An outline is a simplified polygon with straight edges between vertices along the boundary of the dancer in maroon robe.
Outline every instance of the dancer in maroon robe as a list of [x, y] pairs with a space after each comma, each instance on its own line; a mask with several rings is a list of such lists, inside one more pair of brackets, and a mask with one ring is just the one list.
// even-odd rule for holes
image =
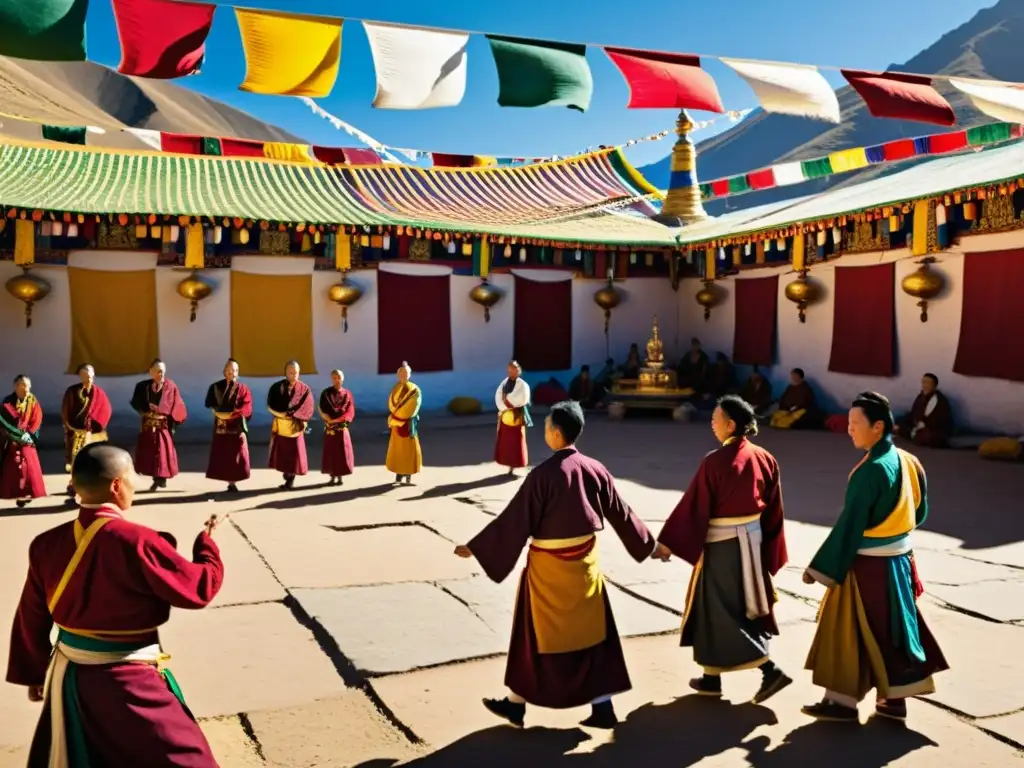
[[466, 545], [460, 545], [455, 552], [459, 557], [475, 557], [492, 580], [499, 583], [510, 574], [529, 541], [528, 560], [520, 581], [505, 677], [510, 692], [506, 698], [483, 700], [488, 710], [520, 727], [524, 722], [526, 703], [560, 709], [592, 704], [592, 715], [582, 723], [590, 727], [611, 728], [617, 721], [610, 697], [632, 688], [603, 578], [597, 560], [596, 532], [609, 523], [634, 559], [640, 563], [655, 551], [655, 538], [615, 490], [613, 478], [602, 464], [580, 453], [574, 446], [585, 424], [581, 405], [573, 400], [553, 405], [545, 424], [545, 440], [555, 454], [534, 468], [506, 509]]
[[286, 365], [285, 378], [272, 385], [268, 393], [267, 406], [273, 417], [269, 456], [269, 467], [283, 473], [284, 479], [281, 489], [292, 490], [296, 475], [305, 475], [308, 470], [307, 455], [305, 441], [305, 430], [314, 413], [315, 403], [310, 388], [299, 380], [300, 367], [297, 361], [291, 361]]
[[252, 415], [252, 398], [249, 388], [238, 380], [239, 368], [236, 360], [228, 359], [223, 370], [225, 378], [209, 386], [204, 406], [212, 410], [214, 417], [214, 430], [211, 442], [207, 474], [208, 478], [228, 483], [227, 489], [228, 493], [238, 493], [237, 482], [250, 478], [250, 458], [247, 440], [248, 420]]
[[350, 391], [343, 387], [344, 375], [340, 369], [336, 369], [331, 372], [332, 385], [321, 392], [319, 399], [319, 411], [324, 423], [324, 439], [322, 453], [322, 473], [330, 475], [329, 486], [342, 485], [344, 476], [352, 474], [354, 467], [354, 452], [349, 427], [355, 416], [354, 400]]
[[526, 428], [533, 426], [529, 411], [530, 399], [530, 387], [521, 377], [521, 368], [517, 361], [511, 360], [507, 367], [507, 377], [501, 383], [495, 393], [495, 402], [498, 412], [498, 421], [494, 459], [497, 464], [508, 468], [508, 474], [513, 475], [516, 468], [525, 467], [528, 463]]
[[[158, 630], [169, 618], [171, 608], [198, 609], [210, 604], [223, 584], [223, 566], [218, 549], [210, 535], [219, 521], [212, 517], [194, 541], [191, 561], [177, 553], [173, 537], [127, 520], [134, 492], [132, 462], [128, 452], [101, 442], [81, 449], [73, 467], [73, 482], [83, 504], [78, 517], [37, 536], [30, 545], [28, 574], [13, 624], [6, 681], [27, 687], [30, 701], [44, 703], [29, 755], [28, 768], [92, 766], [106, 768], [170, 767], [217, 768], [210, 747], [187, 707], [172, 673], [165, 668]], [[55, 647], [50, 640], [54, 624], [58, 629]]]
[[938, 388], [938, 377], [932, 373], [926, 373], [922, 378], [922, 389], [915, 399], [911, 411], [899, 421], [894, 428], [894, 433], [910, 440], [918, 446], [939, 448], [946, 447], [953, 430], [952, 410], [948, 399]]
[[166, 487], [167, 480], [178, 475], [178, 461], [173, 436], [175, 429], [187, 419], [187, 409], [174, 382], [166, 377], [166, 365], [157, 358], [150, 366], [150, 380], [140, 381], [135, 387], [130, 405], [141, 416], [141, 427], [135, 454], [135, 469], [140, 475], [153, 478], [150, 493]]
[[16, 505], [20, 508], [26, 506], [32, 499], [47, 496], [37, 450], [38, 434], [43, 418], [42, 410], [31, 390], [31, 381], [27, 376], [19, 375], [14, 380], [14, 393], [3, 400], [0, 409], [0, 449], [2, 453], [2, 466], [0, 470], [0, 498], [17, 500]]
[[690, 687], [703, 696], [721, 696], [721, 673], [757, 668], [762, 671], [762, 684], [752, 701], [760, 704], [793, 682], [769, 657], [769, 638], [780, 633], [772, 610], [776, 599], [771, 580], [787, 562], [780, 471], [774, 456], [748, 440], [758, 432], [754, 408], [739, 397], [730, 394], [719, 399], [712, 416], [712, 430], [722, 446], [704, 457], [685, 494], [662, 527], [655, 558], [667, 561], [673, 553], [694, 566], [685, 602], [681, 646], [693, 648], [694, 660], [704, 668], [703, 676], [690, 681]]
[[[95, 370], [91, 364], [81, 364], [77, 371], [80, 381], [66, 390], [62, 399], [61, 414], [64, 427], [65, 451], [65, 472], [70, 473], [75, 456], [85, 445], [95, 442], [103, 442], [107, 440], [106, 430], [112, 414], [112, 406], [104, 390], [95, 384]], [[67, 490], [69, 504], [74, 504], [75, 494], [69, 478]]]

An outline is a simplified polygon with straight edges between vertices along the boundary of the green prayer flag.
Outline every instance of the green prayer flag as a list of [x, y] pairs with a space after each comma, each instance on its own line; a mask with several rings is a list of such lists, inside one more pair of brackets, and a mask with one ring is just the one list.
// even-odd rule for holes
[[498, 72], [500, 90], [498, 100], [500, 106], [515, 107], [564, 106], [584, 112], [589, 106], [593, 91], [592, 73], [586, 60], [586, 45], [580, 45], [487, 35]]
[[1009, 140], [1011, 137], [1011, 124], [1003, 122], [974, 127], [967, 130], [967, 138], [969, 146], [978, 146], [991, 143]]
[[729, 194], [738, 194], [748, 191], [750, 187], [745, 174], [737, 176], [731, 177], [728, 180]]
[[82, 61], [86, 60], [85, 37], [85, 28], [88, 0], [0, 0], [0, 55], [43, 61]]
[[832, 175], [833, 171], [829, 157], [824, 157], [818, 159], [801, 162], [801, 169], [806, 180]]
[[714, 197], [713, 188], [711, 184], [701, 184], [699, 188], [703, 199], [708, 199]]
[[202, 137], [201, 142], [201, 154], [209, 156], [222, 156], [222, 149], [220, 139], [212, 137]]
[[57, 126], [43, 125], [42, 130], [43, 138], [50, 141], [79, 145], [85, 145], [86, 141], [86, 127], [77, 127]]

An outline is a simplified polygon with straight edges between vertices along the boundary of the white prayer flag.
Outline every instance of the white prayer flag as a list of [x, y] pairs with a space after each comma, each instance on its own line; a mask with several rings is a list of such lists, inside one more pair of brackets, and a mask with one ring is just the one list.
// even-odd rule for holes
[[800, 162], [791, 162], [773, 165], [772, 170], [776, 186], [785, 186], [800, 183], [806, 180], [802, 170], [802, 166]]
[[127, 132], [131, 134], [142, 143], [158, 151], [162, 149], [160, 132], [155, 130], [134, 128], [127, 128]]
[[373, 105], [378, 108], [399, 109], [418, 109], [457, 106], [465, 95], [467, 64], [466, 48], [469, 34], [455, 32], [439, 31], [377, 23], [363, 22], [369, 41], [377, 78], [377, 90]]
[[757, 96], [762, 108], [769, 113], [778, 113], [823, 120], [834, 123], [840, 123], [840, 108], [834, 91], [815, 66], [723, 58], [721, 62], [733, 69], [748, 83]]
[[959, 79], [951, 78], [949, 83], [966, 95], [977, 109], [985, 114], [1002, 121], [1020, 123], [1024, 122], [1024, 85], [992, 81]]

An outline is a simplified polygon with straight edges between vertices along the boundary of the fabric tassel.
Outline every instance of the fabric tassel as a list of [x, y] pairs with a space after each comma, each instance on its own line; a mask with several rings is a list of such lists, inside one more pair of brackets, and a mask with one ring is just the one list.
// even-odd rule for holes
[[734, 246], [732, 249], [732, 263], [735, 267], [741, 265], [742, 261], [742, 252], [740, 246]]
[[786, 248], [786, 238], [778, 238], [776, 242], [776, 248], [780, 253], [785, 252]]
[[449, 255], [455, 255], [457, 251], [456, 245], [454, 241], [449, 241], [446, 250]]
[[303, 253], [309, 253], [312, 249], [312, 239], [308, 233], [303, 233], [300, 246], [300, 251]]
[[384, 234], [382, 237], [382, 250], [389, 251], [391, 247], [391, 238], [390, 234]]
[[716, 267], [717, 269], [716, 258], [717, 252], [711, 248], [706, 251], [705, 262], [705, 272], [704, 279], [709, 280], [714, 280], [716, 276]]
[[219, 226], [215, 226], [213, 230], [213, 244], [218, 245], [222, 243], [223, 227]]
[[172, 225], [168, 228], [169, 232], [169, 241], [174, 243], [178, 242], [180, 235], [180, 229], [179, 225]]
[[250, 233], [248, 229], [242, 229], [238, 231], [239, 233], [239, 243], [244, 246], [250, 242]]
[[342, 233], [338, 237], [336, 246], [335, 263], [335, 268], [339, 271], [351, 270], [352, 250], [352, 244], [351, 237], [346, 234]]
[[756, 245], [755, 258], [755, 264], [764, 264], [766, 260], [766, 249], [770, 249], [771, 241], [758, 241]]
[[78, 237], [79, 233], [79, 228], [77, 223], [70, 223], [68, 227], [67, 233], [67, 237], [72, 238]]
[[59, 221], [54, 221], [52, 228], [52, 235], [55, 237], [59, 237], [63, 235], [63, 223]]
[[519, 253], [519, 260], [521, 263], [525, 263], [527, 258], [527, 251], [525, 247], [521, 247]]
[[18, 219], [15, 223], [15, 234], [14, 263], [18, 266], [28, 266], [35, 263], [35, 223], [29, 220]]
[[920, 201], [914, 204], [913, 215], [912, 241], [911, 246], [913, 255], [925, 255], [927, 252], [929, 216], [929, 203], [926, 201]]
[[135, 226], [135, 234], [137, 239], [145, 239], [148, 237], [149, 229], [148, 225], [141, 224]]
[[944, 249], [949, 247], [949, 227], [947, 221], [946, 207], [940, 204], [936, 206], [935, 216], [936, 220], [936, 234], [937, 244], [940, 249]]
[[506, 245], [503, 251], [503, 256], [507, 259], [512, 257], [512, 250], [510, 245], [506, 244]]
[[966, 221], [974, 221], [977, 217], [977, 205], [972, 201], [968, 201], [963, 204], [963, 216]]
[[491, 256], [490, 245], [488, 240], [485, 235], [484, 237], [479, 238], [480, 248], [479, 246], [480, 256], [480, 276], [485, 277], [489, 276]]
[[[191, 224], [187, 228], [184, 265], [186, 269], [201, 269], [205, 266], [204, 261], [204, 233], [202, 224]], [[176, 241], [177, 237], [173, 237], [173, 232], [176, 227], [172, 226], [172, 239]]]
[[800, 272], [805, 269], [805, 237], [803, 232], [798, 232], [793, 237], [792, 251], [791, 260], [794, 271]]
[[360, 243], [361, 247], [366, 248], [370, 246], [370, 239], [368, 235], [361, 235], [360, 238]]

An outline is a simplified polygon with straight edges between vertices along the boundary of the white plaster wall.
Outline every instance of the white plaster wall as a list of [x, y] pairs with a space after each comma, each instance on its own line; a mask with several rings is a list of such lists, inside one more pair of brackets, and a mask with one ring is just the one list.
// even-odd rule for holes
[[[318, 373], [303, 375], [315, 392], [328, 385], [330, 369], [341, 366], [360, 410], [382, 413], [394, 376], [377, 374], [377, 304], [376, 271], [355, 271], [350, 277], [364, 292], [359, 302], [348, 311], [349, 333], [343, 333], [340, 309], [327, 298], [328, 288], [339, 279], [335, 272], [312, 272], [312, 259], [296, 257], [250, 257], [235, 260], [235, 268], [263, 274], [312, 274], [314, 347]], [[219, 378], [230, 349], [230, 271], [208, 269], [203, 275], [215, 285], [214, 293], [200, 304], [196, 323], [189, 323], [189, 304], [176, 293], [176, 285], [188, 274], [183, 270], [156, 268], [160, 353], [190, 410], [190, 420], [210, 421], [210, 416], [202, 407], [208, 385]], [[484, 321], [483, 310], [467, 297], [479, 278], [453, 275], [450, 280], [454, 371], [413, 375], [424, 389], [426, 409], [441, 408], [455, 395], [472, 395], [489, 404], [513, 351], [514, 279], [511, 274], [496, 274], [490, 280], [506, 294], [492, 310], [490, 323]], [[51, 294], [34, 308], [32, 329], [24, 329], [23, 305], [5, 294], [0, 295], [0, 393], [19, 372], [29, 374], [45, 411], [56, 413], [63, 390], [77, 379], [66, 374], [70, 345], [70, 302], [66, 268], [39, 265], [33, 269], [51, 285]], [[667, 355], [678, 356], [680, 301], [666, 278], [635, 278], [616, 283], [626, 296], [613, 314], [610, 331], [611, 353], [618, 363], [624, 359], [630, 342], [642, 344], [648, 339], [652, 314], [658, 315]], [[601, 286], [600, 281], [573, 279], [573, 369], [585, 363], [600, 368], [606, 356], [602, 313], [591, 297]], [[86, 268], [119, 270], [155, 268], [154, 254], [88, 251], [70, 254], [69, 264]], [[134, 419], [127, 406], [135, 383], [146, 374], [100, 379], [114, 404], [115, 418]], [[257, 424], [270, 422], [261, 405], [272, 378], [248, 378], [242, 370], [242, 377], [254, 391]], [[387, 264], [384, 268], [405, 271], [438, 269], [432, 265]], [[0, 282], [21, 271], [10, 262], [0, 262]], [[528, 372], [528, 380], [547, 379], [550, 372]], [[555, 373], [566, 384], [573, 373]], [[266, 307], [267, 312], [286, 312], [285, 307]]]
[[[951, 398], [958, 426], [987, 431], [1024, 435], [1024, 383], [964, 376], [952, 372], [959, 336], [962, 296], [964, 254], [1024, 247], [1024, 232], [967, 237], [957, 246], [938, 255], [937, 269], [945, 275], [947, 284], [943, 294], [929, 303], [929, 322], [922, 323], [916, 301], [902, 292], [899, 281], [919, 267], [907, 249], [846, 256], [834, 262], [813, 266], [811, 276], [823, 289], [822, 300], [808, 309], [806, 325], [799, 322], [796, 307], [784, 297], [784, 288], [796, 276], [785, 268], [750, 270], [718, 282], [729, 293], [724, 303], [712, 311], [712, 318], [705, 323], [702, 310], [693, 298], [701, 286], [695, 279], [681, 282], [679, 293], [682, 334], [698, 335], [708, 350], [732, 354], [735, 311], [732, 288], [736, 280], [779, 274], [777, 364], [769, 373], [778, 396], [792, 366], [803, 368], [822, 401], [832, 410], [843, 410], [858, 392], [870, 388], [889, 396], [897, 412], [907, 411], [920, 388], [920, 375], [931, 371], [939, 377], [942, 390]], [[892, 378], [858, 376], [828, 372], [833, 324], [833, 294], [836, 266], [847, 267], [865, 266], [896, 261], [895, 276], [897, 348], [897, 376]], [[1022, 354], [1021, 342], [1010, 337], [1011, 329], [1007, 329], [1006, 349], [1008, 354]], [[750, 369], [741, 369], [740, 375], [745, 377]]]

